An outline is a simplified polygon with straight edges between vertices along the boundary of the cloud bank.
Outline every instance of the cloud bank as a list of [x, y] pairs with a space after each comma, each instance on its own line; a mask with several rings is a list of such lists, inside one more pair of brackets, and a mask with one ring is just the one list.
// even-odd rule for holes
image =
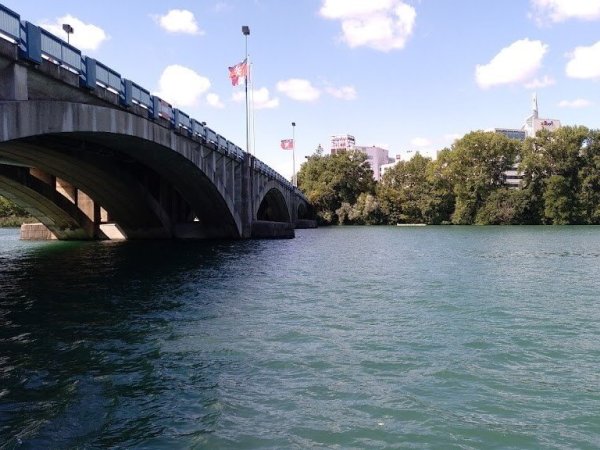
[[319, 13], [323, 18], [340, 21], [342, 29], [341, 40], [351, 48], [365, 46], [379, 51], [386, 52], [404, 48], [407, 41], [413, 33], [416, 19], [416, 9], [400, 0], [324, 0]]

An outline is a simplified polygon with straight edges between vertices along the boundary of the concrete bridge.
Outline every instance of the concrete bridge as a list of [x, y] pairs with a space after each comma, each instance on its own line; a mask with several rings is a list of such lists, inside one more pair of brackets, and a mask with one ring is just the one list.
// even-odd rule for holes
[[89, 239], [228, 238], [294, 237], [294, 228], [315, 225], [309, 203], [299, 190], [272, 169], [199, 121], [192, 118], [100, 62], [81, 54], [79, 50], [41, 28], [21, 19], [19, 15], [0, 4], [0, 194], [22, 206], [40, 221], [41, 225], [22, 228], [22, 238]]

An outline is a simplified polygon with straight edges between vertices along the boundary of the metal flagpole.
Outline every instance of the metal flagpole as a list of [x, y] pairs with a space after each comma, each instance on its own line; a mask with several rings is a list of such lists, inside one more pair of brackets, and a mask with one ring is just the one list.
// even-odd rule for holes
[[249, 115], [248, 92], [248, 79], [250, 75], [250, 65], [248, 59], [248, 35], [250, 34], [250, 30], [248, 26], [242, 26], [242, 32], [245, 37], [245, 50], [246, 56], [245, 60], [246, 64], [245, 89], [246, 117], [246, 151], [250, 154], [249, 133]]
[[295, 128], [296, 124], [297, 123], [293, 122], [291, 123], [292, 127], [292, 144], [293, 164], [292, 185], [297, 187], [297, 178], [295, 168], [295, 148], [296, 144], [295, 137]]

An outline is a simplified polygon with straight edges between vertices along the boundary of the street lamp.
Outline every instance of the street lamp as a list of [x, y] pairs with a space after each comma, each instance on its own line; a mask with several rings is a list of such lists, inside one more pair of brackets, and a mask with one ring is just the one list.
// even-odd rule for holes
[[[245, 95], [246, 117], [246, 151], [250, 153], [249, 134], [249, 115], [248, 92], [248, 80], [249, 76], [250, 66], [248, 59], [248, 37], [250, 34], [250, 30], [248, 26], [244, 25], [242, 28], [242, 32], [245, 37], [245, 60], [246, 64], [245, 85]], [[254, 154], [254, 148], [253, 151]]]
[[67, 36], [67, 41], [69, 45], [70, 43], [70, 33], [71, 35], [74, 31], [73, 27], [69, 24], [63, 24], [62, 27], [62, 29], [66, 32]]
[[296, 124], [295, 122], [291, 122], [292, 128], [292, 144], [293, 164], [293, 169], [292, 182], [293, 186], [297, 187], [297, 178], [295, 168], [295, 128]]

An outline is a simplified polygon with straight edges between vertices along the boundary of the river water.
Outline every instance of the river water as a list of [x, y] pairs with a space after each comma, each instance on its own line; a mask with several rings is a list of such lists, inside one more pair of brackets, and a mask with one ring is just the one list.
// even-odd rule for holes
[[0, 230], [0, 449], [95, 448], [194, 448], [353, 449], [404, 448], [477, 449], [506, 448], [600, 448], [600, 227], [442, 227], [337, 227], [298, 231], [294, 240], [217, 242], [21, 242], [17, 230]]

